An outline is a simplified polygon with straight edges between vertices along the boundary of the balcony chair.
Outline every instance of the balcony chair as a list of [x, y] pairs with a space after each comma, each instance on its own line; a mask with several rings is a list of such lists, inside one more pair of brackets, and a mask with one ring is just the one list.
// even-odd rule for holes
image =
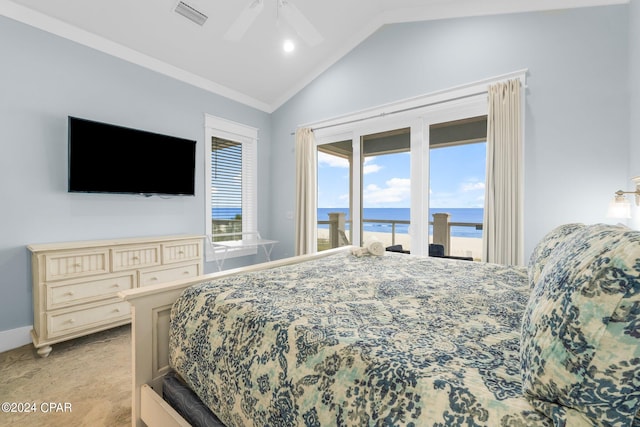
[[[442, 258], [455, 259], [469, 261], [473, 261], [472, 257], [449, 256], [444, 255], [444, 246], [440, 244], [429, 244], [429, 256], [434, 257]], [[411, 252], [403, 249], [402, 245], [393, 245], [386, 247], [386, 250], [392, 252], [406, 253], [407, 254]]]

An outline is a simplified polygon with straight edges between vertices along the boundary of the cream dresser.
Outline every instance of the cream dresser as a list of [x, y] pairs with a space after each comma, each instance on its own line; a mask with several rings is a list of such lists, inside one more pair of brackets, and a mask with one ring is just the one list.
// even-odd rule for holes
[[39, 244], [29, 245], [32, 256], [34, 326], [32, 332], [32, 340], [40, 356], [45, 357], [52, 351], [52, 344], [128, 323], [131, 317], [129, 303], [121, 301], [117, 296], [117, 291], [198, 276], [203, 273], [203, 236], [185, 235], [143, 238]]

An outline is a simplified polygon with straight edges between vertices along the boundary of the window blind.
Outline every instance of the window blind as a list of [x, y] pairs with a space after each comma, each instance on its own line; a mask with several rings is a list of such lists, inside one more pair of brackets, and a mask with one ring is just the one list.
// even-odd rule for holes
[[220, 234], [237, 233], [237, 235], [224, 237], [225, 240], [237, 240], [242, 238], [242, 233], [257, 232], [256, 209], [256, 192], [255, 165], [257, 160], [255, 154], [255, 144], [251, 141], [240, 142], [212, 136], [211, 143], [211, 193], [212, 235]]
[[213, 234], [230, 233], [242, 233], [242, 147], [241, 143], [213, 137], [211, 143], [211, 187]]

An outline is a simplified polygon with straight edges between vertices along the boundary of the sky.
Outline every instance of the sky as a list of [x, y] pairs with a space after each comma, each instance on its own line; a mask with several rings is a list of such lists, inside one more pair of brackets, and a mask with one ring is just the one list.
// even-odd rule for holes
[[[486, 142], [449, 147], [430, 149], [430, 208], [482, 208], [484, 203], [484, 188], [486, 164]], [[410, 208], [410, 154], [407, 152], [366, 158], [364, 166], [363, 189], [363, 208]], [[318, 157], [318, 208], [345, 208], [349, 206], [349, 176], [348, 161], [319, 152]]]

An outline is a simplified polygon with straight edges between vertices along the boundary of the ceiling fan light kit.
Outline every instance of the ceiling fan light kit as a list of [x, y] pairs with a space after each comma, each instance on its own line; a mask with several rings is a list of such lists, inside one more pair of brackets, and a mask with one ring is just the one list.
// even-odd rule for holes
[[298, 34], [309, 46], [315, 46], [319, 44], [323, 41], [323, 38], [313, 25], [311, 23], [293, 4], [286, 0], [278, 0], [278, 6], [283, 18]]
[[289, 39], [286, 39], [283, 44], [283, 49], [285, 53], [290, 53], [294, 51], [295, 49], [295, 45], [293, 41]]
[[224, 39], [232, 41], [240, 41], [248, 29], [262, 11], [264, 7], [264, 3], [263, 0], [252, 0], [244, 8], [241, 13], [224, 35]]
[[[277, 16], [281, 16], [309, 46], [316, 46], [324, 40], [322, 36], [305, 16], [291, 3], [287, 0], [277, 0]], [[244, 35], [256, 19], [264, 9], [264, 0], [250, 0], [240, 14], [228, 29], [224, 36], [225, 40], [236, 41], [241, 40]]]
[[208, 16], [193, 7], [182, 1], [179, 1], [176, 6], [175, 11], [177, 13], [197, 24], [201, 26], [205, 23], [208, 18]]

